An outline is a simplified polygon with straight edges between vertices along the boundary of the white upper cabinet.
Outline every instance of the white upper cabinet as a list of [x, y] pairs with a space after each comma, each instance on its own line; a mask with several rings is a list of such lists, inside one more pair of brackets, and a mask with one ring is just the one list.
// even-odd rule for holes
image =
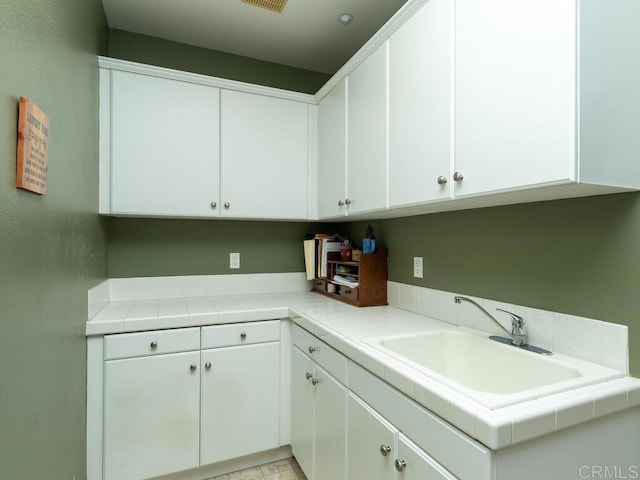
[[387, 47], [385, 42], [353, 71], [348, 77], [348, 148], [347, 199], [349, 213], [358, 213], [385, 209], [387, 205], [387, 59]]
[[[455, 184], [455, 197], [461, 197], [516, 190], [529, 190], [523, 200], [535, 200], [620, 191], [615, 188], [640, 188], [640, 164], [638, 160], [640, 120], [636, 113], [640, 107], [640, 94], [637, 85], [640, 78], [640, 59], [636, 52], [640, 36], [635, 25], [640, 21], [640, 6], [632, 0], [615, 2], [542, 0], [536, 1], [486, 0], [456, 0], [455, 171], [463, 178]], [[550, 195], [542, 187], [570, 185]]]
[[217, 216], [219, 211], [210, 205], [219, 201], [219, 88], [121, 71], [113, 71], [111, 81], [111, 170], [110, 213], [136, 215], [199, 216]]
[[575, 154], [576, 128], [576, 19], [575, 2], [552, 0], [524, 1], [502, 0], [456, 0], [456, 94], [455, 171], [462, 174], [463, 180], [456, 182], [456, 196], [463, 196], [555, 182], [567, 182], [576, 180]]
[[310, 161], [315, 162], [317, 109], [312, 96], [117, 60], [100, 58], [100, 214], [135, 216], [306, 220], [315, 206], [315, 178], [310, 177]]
[[307, 103], [236, 91], [223, 90], [221, 104], [221, 170], [222, 184], [221, 193], [222, 215], [237, 218], [271, 218], [304, 219], [308, 218], [308, 165], [309, 107]]
[[453, 58], [453, 3], [448, 0], [430, 0], [389, 39], [389, 201], [391, 207], [408, 205], [450, 198], [452, 185], [449, 181], [453, 154], [452, 142], [453, 102], [452, 66]]
[[346, 215], [346, 175], [347, 171], [346, 160], [346, 118], [347, 80], [345, 79], [336, 86], [327, 96], [323, 98], [318, 107], [318, 213], [320, 218], [327, 218]]

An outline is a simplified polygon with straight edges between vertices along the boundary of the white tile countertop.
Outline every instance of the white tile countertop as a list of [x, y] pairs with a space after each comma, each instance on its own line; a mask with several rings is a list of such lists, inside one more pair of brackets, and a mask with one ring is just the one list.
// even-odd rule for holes
[[94, 300], [90, 299], [90, 312], [94, 314], [86, 323], [86, 336], [150, 330], [289, 318], [406, 395], [490, 448], [498, 449], [618, 411], [640, 406], [640, 379], [627, 376], [621, 371], [618, 378], [532, 399], [507, 407], [490, 409], [405, 363], [381, 352], [362, 340], [394, 334], [408, 334], [437, 329], [461, 328], [449, 323], [391, 306], [357, 308], [307, 291], [228, 295], [207, 295], [203, 296], [171, 298], [117, 299], [94, 292]]

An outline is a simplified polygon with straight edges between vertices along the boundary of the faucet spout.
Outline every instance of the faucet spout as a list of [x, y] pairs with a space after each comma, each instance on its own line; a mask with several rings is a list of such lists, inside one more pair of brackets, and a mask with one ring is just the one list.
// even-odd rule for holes
[[494, 317], [489, 312], [476, 302], [469, 298], [461, 296], [455, 296], [454, 299], [455, 303], [459, 304], [465, 301], [474, 305], [504, 331], [507, 336], [511, 339], [511, 344], [519, 346], [526, 345], [526, 335], [524, 327], [524, 322], [523, 318], [511, 312], [498, 308], [497, 310], [507, 313], [511, 316], [512, 324], [512, 331], [510, 332]]

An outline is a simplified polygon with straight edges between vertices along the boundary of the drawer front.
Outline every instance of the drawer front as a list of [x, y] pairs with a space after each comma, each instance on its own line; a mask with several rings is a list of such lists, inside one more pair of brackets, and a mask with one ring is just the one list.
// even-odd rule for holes
[[188, 351], [191, 350], [199, 350], [200, 346], [200, 327], [182, 329], [153, 331], [134, 333], [107, 335], [104, 338], [105, 360], [155, 355]]
[[297, 325], [293, 325], [292, 334], [293, 344], [317, 363], [325, 369], [339, 381], [344, 384], [346, 383], [346, 370], [347, 362], [345, 357], [324, 342]]
[[213, 348], [280, 341], [280, 320], [274, 321], [230, 324], [204, 327], [202, 329], [202, 348]]
[[319, 291], [326, 292], [327, 290], [327, 281], [322, 279], [314, 279], [313, 282], [313, 289]]
[[492, 451], [400, 393], [355, 363], [349, 361], [349, 388], [386, 419], [457, 478], [461, 480], [488, 480], [494, 478]]
[[360, 287], [353, 288], [345, 286], [341, 286], [339, 292], [341, 297], [343, 297], [350, 300], [354, 302], [358, 302], [358, 288]]

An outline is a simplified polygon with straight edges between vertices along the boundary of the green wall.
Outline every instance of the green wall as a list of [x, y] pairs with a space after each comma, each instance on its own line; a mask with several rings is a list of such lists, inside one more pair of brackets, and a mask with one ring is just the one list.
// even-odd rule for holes
[[315, 94], [331, 76], [327, 74], [273, 63], [213, 50], [205, 49], [158, 38], [111, 28], [109, 38], [109, 56], [115, 58], [208, 75], [305, 93]]
[[[0, 7], [0, 331], [0, 479], [81, 479], [86, 477], [85, 443], [86, 417], [86, 345], [84, 332], [87, 315], [87, 289], [103, 279], [106, 273], [106, 239], [103, 225], [97, 215], [97, 145], [98, 79], [96, 55], [106, 51], [108, 30], [100, 0], [2, 0]], [[15, 188], [15, 168], [18, 102], [19, 96], [27, 96], [50, 117], [48, 194], [43, 197]]]
[[[483, 297], [528, 306], [629, 325], [631, 374], [640, 377], [640, 192], [593, 197], [480, 209], [384, 220], [371, 222], [380, 245], [389, 247], [389, 279], [393, 281]], [[343, 228], [354, 240], [362, 238], [368, 222], [354, 222]], [[424, 257], [424, 279], [413, 278], [412, 265], [414, 255]]]
[[[304, 260], [302, 242], [306, 232], [331, 231], [332, 227], [300, 222], [262, 222], [215, 220], [182, 220], [110, 218], [108, 232], [108, 277], [119, 277], [181, 275], [204, 275], [238, 273], [275, 273], [304, 271]], [[240, 252], [241, 268], [237, 270], [229, 270], [229, 256], [230, 252]]]

